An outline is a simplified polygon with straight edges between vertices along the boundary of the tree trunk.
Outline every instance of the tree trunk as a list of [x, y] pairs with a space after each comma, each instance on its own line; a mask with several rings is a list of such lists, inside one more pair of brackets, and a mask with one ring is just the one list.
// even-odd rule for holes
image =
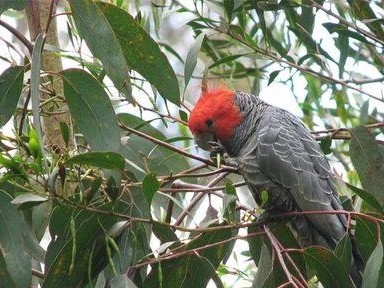
[[[66, 107], [65, 103], [54, 100], [55, 101], [50, 101], [42, 107], [44, 116], [43, 120], [44, 144], [48, 149], [60, 150], [66, 147], [66, 145], [60, 131], [60, 122], [65, 122], [70, 129], [70, 116]], [[26, 9], [29, 29], [32, 42], [36, 39], [39, 34], [45, 32], [46, 26], [50, 16], [50, 10], [51, 0], [35, 0], [33, 1], [29, 1]], [[61, 59], [49, 51], [44, 51], [42, 57], [42, 65], [41, 69], [45, 71], [50, 71], [57, 72], [62, 70], [62, 66]], [[48, 81], [52, 78], [45, 77], [43, 81], [45, 82], [44, 88], [48, 88], [51, 93], [42, 93], [41, 101], [43, 102], [57, 95], [63, 96], [63, 86], [62, 81]], [[50, 23], [45, 44], [49, 44], [55, 47], [59, 47], [56, 20], [54, 17]], [[52, 12], [54, 14], [57, 6], [54, 3], [54, 8]], [[69, 145], [72, 146], [71, 136]]]

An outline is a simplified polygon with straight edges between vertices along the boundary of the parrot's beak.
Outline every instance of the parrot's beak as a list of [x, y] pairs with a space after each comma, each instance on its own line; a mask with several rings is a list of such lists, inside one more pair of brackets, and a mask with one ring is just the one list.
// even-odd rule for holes
[[209, 133], [204, 133], [202, 134], [196, 135], [194, 136], [195, 142], [198, 146], [199, 147], [203, 149], [208, 151], [212, 149], [211, 148], [210, 142], [214, 141], [215, 140], [213, 134]]

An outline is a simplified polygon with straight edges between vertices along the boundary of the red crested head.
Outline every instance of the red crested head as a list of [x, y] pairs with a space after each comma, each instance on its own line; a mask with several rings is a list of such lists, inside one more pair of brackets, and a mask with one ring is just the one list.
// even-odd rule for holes
[[189, 127], [194, 136], [198, 136], [204, 134], [212, 134], [214, 137], [222, 142], [229, 140], [233, 135], [235, 127], [242, 121], [242, 115], [237, 106], [234, 99], [235, 95], [235, 92], [227, 89], [215, 89], [213, 90], [209, 90], [202, 94], [190, 116], [188, 124]]

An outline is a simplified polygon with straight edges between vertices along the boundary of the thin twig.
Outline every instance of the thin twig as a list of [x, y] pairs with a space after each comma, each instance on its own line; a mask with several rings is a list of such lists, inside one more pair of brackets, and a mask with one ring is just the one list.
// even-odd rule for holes
[[[176, 220], [174, 224], [175, 225], [177, 226], [181, 224], [181, 223], [188, 214], [191, 209], [207, 194], [203, 193], [198, 193], [200, 194], [195, 194], [194, 197], [189, 204], [180, 214]], [[228, 172], [224, 172], [219, 175], [209, 183], [208, 183], [207, 187], [211, 187], [213, 186], [224, 178], [228, 175]], [[207, 188], [205, 189], [210, 189], [208, 188]]]
[[41, 279], [44, 279], [45, 277], [44, 273], [41, 272], [35, 269], [32, 269], [31, 271], [33, 276], [35, 276]]
[[22, 42], [27, 49], [30, 54], [31, 55], [32, 55], [33, 47], [32, 43], [21, 33], [13, 27], [11, 26], [7, 23], [0, 19], [0, 26], [2, 26], [8, 30], [10, 32], [18, 39]]
[[129, 127], [125, 125], [120, 122], [119, 124], [121, 128], [132, 133], [148, 140], [154, 143], [173, 151], [190, 158], [194, 159], [211, 166], [215, 166], [216, 165], [212, 160], [196, 155], [189, 153], [170, 144], [166, 142], [162, 141], [147, 134], [137, 130]]
[[[139, 263], [131, 267], [131, 268], [136, 269], [140, 269], [148, 265], [156, 264], [157, 263], [161, 261], [174, 259], [182, 256], [195, 254], [201, 251], [214, 247], [218, 246], [237, 240], [241, 240], [256, 236], [264, 235], [266, 233], [262, 231], [263, 232], [258, 232], [250, 233], [246, 235], [237, 235], [227, 239], [213, 243], [202, 246], [191, 250], [188, 250], [175, 253], [172, 251], [164, 255], [162, 255], [156, 258], [153, 258], [141, 263]], [[175, 248], [178, 249], [179, 247]]]
[[383, 41], [378, 38], [373, 34], [365, 30], [360, 28], [354, 23], [348, 21], [344, 18], [334, 13], [330, 10], [323, 7], [323, 6], [312, 0], [308, 0], [310, 1], [311, 5], [321, 10], [327, 14], [335, 18], [348, 27], [352, 28], [361, 34], [362, 34], [376, 42], [377, 42], [384, 46], [384, 41]]
[[[191, 192], [195, 193], [200, 192], [202, 194], [206, 193], [220, 190], [224, 190], [227, 186], [219, 186], [213, 187], [209, 185], [205, 186], [195, 184], [187, 183], [190, 185], [186, 186], [185, 185], [181, 188], [165, 188], [158, 190], [164, 193], [172, 193]], [[244, 186], [246, 185], [245, 181], [244, 181], [233, 184], [234, 187], [239, 187]], [[227, 176], [229, 172], [225, 172]], [[175, 183], [179, 183], [177, 182], [175, 181]]]
[[325, 75], [310, 68], [302, 66], [287, 60], [270, 51], [267, 49], [252, 46], [248, 42], [244, 40], [242, 36], [238, 34], [232, 34], [231, 31], [226, 28], [214, 25], [210, 25], [210, 27], [216, 31], [227, 35], [238, 41], [244, 45], [248, 47], [257, 53], [258, 53], [279, 63], [287, 64], [287, 65], [296, 69], [302, 72], [319, 77], [327, 82], [339, 84], [345, 87], [356, 91], [360, 93], [368, 96], [371, 98], [384, 103], [384, 99], [367, 92], [357, 87], [352, 86], [343, 81], [344, 80], [334, 78], [330, 76]]

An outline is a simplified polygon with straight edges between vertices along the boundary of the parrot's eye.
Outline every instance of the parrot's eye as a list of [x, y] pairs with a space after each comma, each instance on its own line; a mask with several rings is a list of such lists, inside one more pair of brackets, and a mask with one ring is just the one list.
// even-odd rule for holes
[[208, 128], [212, 127], [213, 123], [214, 122], [210, 119], [208, 119], [207, 121], [206, 119], [206, 124]]

